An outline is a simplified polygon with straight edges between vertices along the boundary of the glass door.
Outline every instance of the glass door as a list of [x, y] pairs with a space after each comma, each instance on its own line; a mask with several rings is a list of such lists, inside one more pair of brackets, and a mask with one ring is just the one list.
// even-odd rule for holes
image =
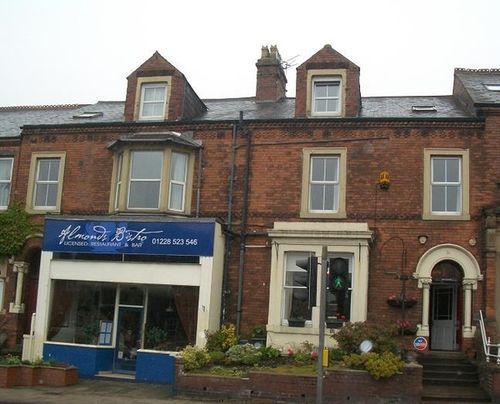
[[116, 335], [116, 342], [114, 360], [114, 371], [120, 373], [134, 373], [136, 368], [137, 351], [142, 348], [143, 343], [144, 321], [144, 307], [146, 296], [145, 290], [141, 286], [129, 285], [120, 285], [119, 290], [119, 296], [118, 317]]
[[136, 365], [137, 351], [141, 347], [142, 333], [142, 329], [143, 307], [119, 307], [117, 333], [115, 354], [114, 369], [117, 372], [131, 373], [135, 372]]

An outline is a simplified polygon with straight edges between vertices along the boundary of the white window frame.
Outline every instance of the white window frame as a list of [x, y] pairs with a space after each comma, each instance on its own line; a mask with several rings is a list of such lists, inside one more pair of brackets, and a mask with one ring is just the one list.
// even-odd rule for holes
[[[33, 197], [33, 210], [42, 210], [46, 211], [57, 210], [58, 201], [59, 195], [60, 184], [61, 172], [61, 166], [63, 163], [61, 157], [38, 157], [36, 160], [36, 167], [34, 180]], [[57, 183], [56, 205], [36, 205], [36, 199], [38, 186], [43, 184], [52, 185]], [[40, 171], [40, 162], [46, 160], [59, 160], [58, 175], [57, 180], [40, 180], [38, 179]]]
[[[165, 115], [165, 109], [167, 98], [167, 83], [158, 82], [160, 83], [146, 83], [142, 84], [141, 89], [140, 107], [139, 112], [139, 120], [147, 120], [164, 119]], [[145, 101], [144, 97], [146, 88], [163, 88], [164, 92], [162, 111], [161, 115], [149, 116], [143, 116], [143, 108], [144, 104], [152, 104], [152, 103], [156, 104], [161, 101]]]
[[[338, 213], [339, 209], [340, 197], [340, 164], [341, 156], [334, 154], [329, 154], [327, 155], [311, 155], [310, 160], [309, 175], [308, 208], [309, 212], [314, 213]], [[312, 209], [311, 205], [312, 197], [312, 185], [332, 185], [337, 188], [336, 199], [334, 202], [334, 209], [330, 210], [326, 209]], [[336, 159], [337, 163], [337, 179], [333, 181], [321, 180], [323, 181], [313, 180], [313, 163], [314, 159], [320, 159], [318, 158], [332, 159]], [[325, 205], [325, 201], [323, 197], [323, 206]], [[326, 191], [324, 196], [326, 196]]]
[[119, 210], [119, 200], [122, 188], [122, 181], [123, 159], [123, 152], [122, 152], [118, 154], [117, 159], [117, 163], [115, 182], [115, 192], [114, 209], [115, 211]]
[[10, 170], [9, 179], [7, 180], [1, 180], [0, 178], [0, 184], [9, 184], [9, 189], [7, 201], [6, 205], [0, 205], [0, 210], [4, 210], [7, 209], [10, 201], [10, 197], [12, 190], [12, 182], [13, 166], [14, 158], [12, 157], [0, 157], [0, 161], [6, 161], [10, 160]]
[[[165, 162], [165, 157], [163, 152], [159, 150], [132, 150], [130, 153], [130, 163], [128, 179], [127, 202], [127, 210], [154, 211], [156, 211], [160, 209], [162, 191], [163, 173], [163, 169]], [[133, 179], [132, 175], [134, 152], [162, 152], [162, 166], [160, 171], [161, 175], [159, 179]], [[131, 185], [133, 181], [142, 182], [159, 182], [160, 186], [159, 185], [158, 200], [156, 208], [134, 207], [130, 207], [130, 197]]]
[[[311, 114], [315, 116], [337, 116], [341, 115], [342, 111], [342, 76], [317, 76], [312, 79], [312, 92]], [[316, 97], [316, 84], [319, 83], [327, 83], [325, 82], [338, 83], [338, 97]], [[338, 106], [336, 111], [316, 111], [316, 100], [318, 99], [331, 100], [335, 99], [338, 101], [337, 106]]]
[[[285, 318], [285, 312], [286, 306], [285, 302], [286, 298], [286, 293], [284, 292], [288, 289], [307, 289], [306, 287], [294, 286], [286, 286], [286, 277], [288, 272], [303, 272], [302, 270], [298, 270], [288, 271], [287, 266], [287, 259], [289, 254], [309, 254], [309, 257], [315, 257], [315, 251], [288, 250], [283, 253], [283, 271], [281, 307], [281, 324], [284, 326], [289, 326], [288, 319]], [[312, 327], [312, 311], [311, 313], [311, 319], [305, 320], [304, 327]], [[318, 286], [319, 274], [318, 272], [316, 282], [316, 289]], [[316, 294], [317, 303], [319, 298], [318, 294]], [[311, 286], [309, 284], [309, 289]]]
[[[185, 208], [185, 203], [186, 185], [189, 166], [189, 156], [185, 153], [178, 152], [176, 151], [172, 151], [171, 156], [170, 167], [169, 190], [168, 210], [173, 211], [184, 212]], [[185, 159], [184, 180], [182, 181], [172, 180], [172, 165], [174, 160], [173, 155], [176, 154], [183, 155]], [[172, 208], [171, 204], [172, 196], [172, 185], [182, 185], [182, 204], [181, 209], [177, 210], [177, 209]]]
[[[463, 185], [462, 176], [463, 178], [462, 172], [463, 162], [461, 156], [448, 156], [432, 155], [430, 159], [430, 206], [431, 214], [442, 215], [448, 215], [452, 216], [461, 215], [463, 210], [462, 201]], [[448, 186], [459, 186], [459, 193], [457, 202], [458, 204], [458, 211], [436, 211], [432, 210], [433, 201], [433, 197], [432, 190], [434, 185], [447, 187]], [[450, 160], [451, 159], [458, 160], [459, 166], [459, 177], [457, 182], [446, 181], [442, 182], [441, 181], [435, 182], [433, 177], [434, 167], [434, 161], [440, 159]], [[445, 207], [447, 206], [446, 202], [447, 194], [445, 191]]]
[[4, 304], [5, 291], [6, 283], [4, 278], [0, 278], [0, 313], [3, 313], [4, 311], [3, 307], [4, 309], [3, 302]]

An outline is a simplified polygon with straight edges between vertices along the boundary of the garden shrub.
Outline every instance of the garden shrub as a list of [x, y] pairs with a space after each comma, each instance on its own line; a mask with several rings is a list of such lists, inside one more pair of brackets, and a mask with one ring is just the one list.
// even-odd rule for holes
[[345, 355], [347, 355], [347, 353], [345, 350], [338, 348], [334, 348], [329, 350], [329, 362], [338, 362], [342, 361]]
[[21, 358], [17, 357], [19, 356], [15, 356], [8, 354], [6, 356], [2, 357], [0, 357], [0, 364], [3, 365], [21, 365], [22, 363]]
[[276, 359], [280, 357], [282, 355], [281, 354], [280, 350], [270, 346], [268, 347], [264, 346], [260, 348], [259, 347], [260, 354], [261, 352], [261, 357], [263, 361], [271, 361]]
[[404, 367], [404, 363], [398, 356], [391, 352], [377, 353], [372, 352], [365, 354], [352, 354], [345, 356], [343, 362], [345, 366], [354, 369], [365, 370], [369, 372], [374, 379], [387, 378], [391, 377], [397, 373], [401, 373]]
[[404, 363], [398, 356], [391, 352], [383, 352], [385, 353], [371, 355], [365, 362], [365, 367], [368, 372], [376, 379], [384, 378], [388, 378], [398, 373], [401, 373], [404, 367]]
[[233, 324], [225, 324], [217, 331], [213, 333], [206, 332], [206, 336], [207, 340], [206, 345], [206, 349], [211, 352], [215, 351], [226, 352], [230, 348], [238, 343], [235, 327]]
[[213, 364], [220, 364], [224, 363], [224, 360], [226, 357], [225, 353], [221, 351], [213, 351], [209, 352], [209, 355]]
[[184, 370], [189, 371], [200, 369], [209, 365], [211, 360], [210, 356], [206, 349], [189, 345], [184, 348], [182, 352], [182, 356], [184, 364]]
[[334, 334], [332, 336], [337, 342], [340, 349], [344, 350], [348, 354], [359, 353], [359, 346], [363, 340], [370, 340], [373, 344], [373, 352], [381, 353], [384, 352], [389, 352], [398, 353], [398, 345], [395, 338], [397, 335], [397, 328], [393, 326], [381, 326], [358, 322], [359, 323], [348, 323]]
[[228, 358], [230, 363], [235, 364], [251, 365], [255, 365], [259, 363], [261, 359], [262, 355], [258, 348], [251, 344], [245, 344], [243, 345], [236, 345], [231, 347], [226, 353], [227, 358]]

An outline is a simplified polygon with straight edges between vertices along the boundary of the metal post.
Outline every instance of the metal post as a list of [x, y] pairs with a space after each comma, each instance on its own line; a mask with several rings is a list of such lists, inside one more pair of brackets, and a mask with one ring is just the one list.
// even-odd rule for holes
[[319, 316], [319, 341], [317, 361], [317, 373], [316, 404], [321, 404], [323, 401], [323, 355], [325, 335], [326, 299], [326, 282], [327, 278], [326, 275], [328, 267], [328, 251], [326, 246], [323, 246], [322, 250], [321, 269], [321, 276], [319, 277], [320, 287]]

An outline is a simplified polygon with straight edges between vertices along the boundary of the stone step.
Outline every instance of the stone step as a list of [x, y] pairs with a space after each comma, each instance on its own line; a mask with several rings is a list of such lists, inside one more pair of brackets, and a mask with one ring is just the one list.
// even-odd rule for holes
[[469, 362], [470, 363], [459, 363], [461, 364], [456, 363], [441, 362], [437, 363], [420, 363], [424, 368], [424, 372], [426, 369], [439, 370], [444, 370], [448, 369], [453, 371], [453, 370], [476, 371], [477, 371], [477, 366]]
[[454, 386], [458, 385], [465, 386], [478, 386], [479, 382], [478, 378], [470, 379], [458, 379], [455, 377], [423, 377], [423, 384], [426, 385]]
[[423, 371], [423, 379], [434, 379], [432, 378], [441, 379], [446, 379], [467, 380], [472, 380], [479, 381], [478, 374], [477, 372], [450, 371], [445, 371], [440, 370], [436, 371]]
[[451, 403], [456, 402], [491, 402], [490, 398], [485, 391], [478, 387], [450, 386], [442, 387], [444, 386], [426, 385], [424, 388], [422, 398], [422, 402], [447, 402]]

